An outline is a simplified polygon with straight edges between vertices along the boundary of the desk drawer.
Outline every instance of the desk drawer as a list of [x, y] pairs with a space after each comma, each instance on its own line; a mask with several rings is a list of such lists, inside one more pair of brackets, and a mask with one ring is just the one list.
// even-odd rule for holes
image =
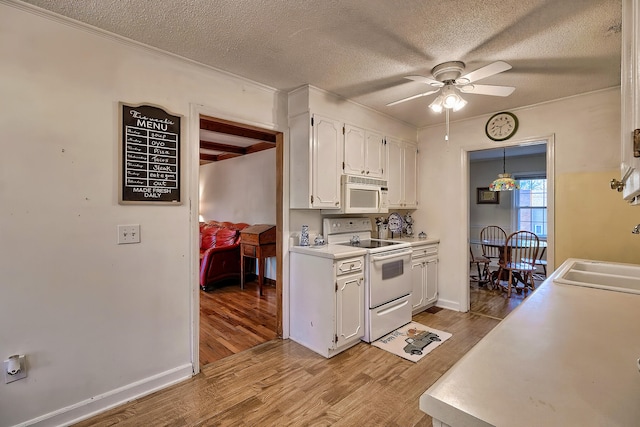
[[256, 246], [260, 245], [259, 244], [259, 237], [261, 237], [257, 234], [253, 234], [243, 233], [241, 235], [241, 242], [251, 245]]
[[247, 244], [243, 244], [241, 245], [242, 249], [242, 253], [244, 256], [255, 257], [256, 257], [256, 246], [246, 245]]

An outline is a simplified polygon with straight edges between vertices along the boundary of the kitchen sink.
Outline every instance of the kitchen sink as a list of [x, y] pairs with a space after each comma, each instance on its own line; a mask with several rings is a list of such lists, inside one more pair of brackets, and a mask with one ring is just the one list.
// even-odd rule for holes
[[640, 294], [640, 265], [581, 260], [570, 260], [557, 274], [554, 282], [562, 284], [595, 288], [628, 293]]

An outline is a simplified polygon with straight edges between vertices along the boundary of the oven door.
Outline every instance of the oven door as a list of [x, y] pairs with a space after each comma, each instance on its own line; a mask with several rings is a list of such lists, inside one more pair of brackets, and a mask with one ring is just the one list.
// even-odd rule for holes
[[368, 282], [369, 286], [369, 308], [374, 308], [393, 300], [411, 293], [412, 289], [410, 262], [412, 251], [410, 247], [405, 249], [398, 249], [370, 254], [369, 271], [369, 278]]

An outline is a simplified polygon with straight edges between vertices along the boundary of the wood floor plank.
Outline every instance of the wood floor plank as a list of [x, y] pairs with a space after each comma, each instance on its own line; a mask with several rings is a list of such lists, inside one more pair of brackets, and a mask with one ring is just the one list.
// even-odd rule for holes
[[431, 418], [419, 410], [419, 396], [496, 325], [500, 322], [487, 316], [433, 308], [414, 316], [413, 320], [428, 326], [452, 333], [452, 337], [415, 364], [363, 342], [328, 360], [290, 340], [272, 340], [204, 366], [199, 375], [182, 383], [114, 409], [78, 424], [78, 426], [105, 426], [117, 424], [124, 427], [145, 425], [162, 426], [228, 426], [329, 426], [431, 426]]
[[226, 284], [207, 292], [200, 291], [200, 364], [203, 366], [276, 338], [276, 288], [272, 286], [265, 286], [261, 297], [256, 281], [248, 281], [243, 291], [236, 283]]
[[[222, 356], [203, 367], [200, 374], [177, 385], [129, 403], [77, 424], [81, 426], [174, 426], [240, 426], [244, 425], [277, 426], [297, 425], [314, 426], [431, 426], [431, 418], [418, 409], [420, 395], [493, 328], [517, 305], [518, 298], [513, 296], [511, 302], [498, 292], [479, 294], [487, 290], [472, 289], [472, 308], [481, 311], [465, 313], [436, 308], [417, 314], [412, 320], [451, 333], [452, 337], [416, 363], [414, 363], [362, 342], [329, 360], [290, 340], [271, 339], [257, 345], [253, 343], [269, 330], [275, 331], [275, 322], [262, 317], [271, 307], [269, 290], [275, 295], [275, 289], [266, 286], [264, 302], [238, 302], [234, 294], [237, 290], [225, 289], [205, 295], [201, 319], [203, 335], [201, 349], [209, 357]], [[249, 321], [240, 320], [239, 311], [251, 308], [260, 319], [252, 327]], [[256, 299], [257, 288], [246, 293]], [[219, 305], [216, 298], [223, 298]], [[239, 352], [232, 354], [230, 348]]]

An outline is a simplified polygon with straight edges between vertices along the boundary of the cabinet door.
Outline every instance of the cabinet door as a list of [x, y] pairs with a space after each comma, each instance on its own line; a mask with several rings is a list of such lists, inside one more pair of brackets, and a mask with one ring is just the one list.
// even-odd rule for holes
[[336, 337], [337, 335], [336, 348], [337, 348], [355, 339], [359, 339], [364, 336], [364, 277], [362, 273], [338, 278], [337, 280], [336, 301]]
[[410, 208], [417, 208], [417, 146], [410, 144], [405, 144], [403, 152], [404, 156], [403, 167], [404, 174], [403, 181], [403, 207]]
[[388, 159], [387, 170], [388, 192], [388, 204], [389, 208], [401, 208], [403, 200], [402, 195], [402, 182], [403, 178], [402, 163], [403, 154], [402, 153], [402, 145], [401, 141], [389, 138], [387, 141], [387, 155]]
[[640, 61], [640, 42], [638, 38], [640, 34], [640, 6], [636, 0], [624, 0], [622, 12], [622, 34], [621, 115], [621, 173], [623, 177], [631, 166], [636, 169], [627, 180], [623, 189], [623, 196], [626, 200], [630, 201], [640, 193], [640, 159], [633, 156], [633, 138], [634, 130], [640, 128], [640, 65], [638, 61]]
[[340, 180], [342, 165], [342, 126], [338, 121], [314, 114], [313, 126], [313, 135], [312, 194], [312, 208], [339, 208], [340, 204]]
[[363, 129], [350, 125], [345, 125], [344, 130], [344, 173], [352, 175], [364, 175], [366, 170], [365, 161], [365, 132]]
[[381, 134], [371, 131], [366, 131], [365, 136], [365, 175], [369, 177], [378, 178], [382, 179], [384, 175], [385, 147], [383, 137]]
[[411, 261], [412, 298], [412, 311], [415, 312], [425, 304], [425, 293], [424, 276], [425, 264], [424, 257]]
[[438, 262], [437, 258], [431, 258], [426, 261], [425, 267], [425, 290], [426, 294], [425, 299], [425, 304], [429, 304], [433, 303], [437, 301], [438, 291]]

